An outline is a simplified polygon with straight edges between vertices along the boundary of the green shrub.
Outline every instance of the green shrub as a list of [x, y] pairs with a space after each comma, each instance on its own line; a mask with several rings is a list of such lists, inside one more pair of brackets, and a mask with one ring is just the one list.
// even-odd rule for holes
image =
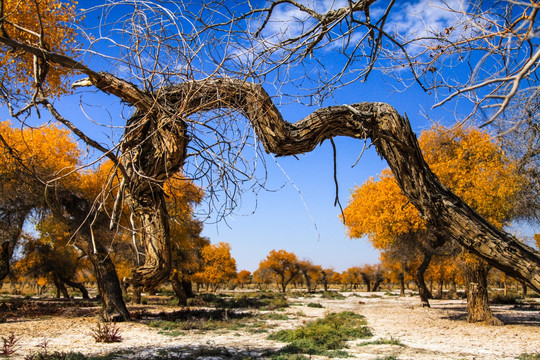
[[278, 298], [272, 299], [267, 303], [266, 308], [269, 310], [274, 310], [281, 309], [285, 308], [289, 306], [289, 303], [286, 298], [282, 297], [280, 297]]
[[367, 326], [363, 316], [350, 312], [342, 312], [340, 313], [332, 313], [321, 319], [306, 324], [296, 329], [290, 330], [282, 330], [270, 335], [268, 339], [290, 343], [281, 351], [287, 353], [300, 353], [314, 355], [323, 355], [327, 356], [331, 355], [331, 351], [339, 350], [346, 347], [346, 341], [356, 338], [363, 338], [373, 336]]
[[521, 355], [520, 355], [518, 359], [519, 360], [540, 360], [540, 353], [533, 354], [529, 354], [525, 353]]
[[318, 303], [309, 303], [308, 302], [307, 307], [316, 308], [324, 308], [324, 306], [322, 304]]
[[258, 318], [268, 320], [289, 320], [289, 318], [287, 314], [281, 314], [273, 313], [269, 312], [271, 313], [263, 313], [258, 315]]
[[377, 345], [389, 345], [402, 346], [400, 347], [406, 346], [398, 339], [396, 339], [392, 337], [389, 339], [379, 339], [372, 341], [363, 342], [359, 344], [358, 345], [358, 346]]
[[345, 296], [339, 292], [335, 291], [326, 291], [322, 293], [321, 298], [329, 299], [342, 300], [346, 299], [346, 296]]
[[69, 353], [55, 351], [50, 353], [45, 351], [46, 352], [40, 352], [28, 355], [23, 359], [28, 360], [88, 360], [88, 358], [82, 354], [78, 352], [67, 352]]

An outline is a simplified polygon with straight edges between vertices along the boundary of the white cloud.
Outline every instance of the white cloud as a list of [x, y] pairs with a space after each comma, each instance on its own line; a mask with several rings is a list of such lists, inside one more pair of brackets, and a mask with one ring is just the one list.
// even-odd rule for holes
[[[469, 17], [466, 12], [468, 6], [466, 0], [421, 0], [414, 2], [408, 2], [392, 10], [390, 20], [387, 25], [387, 30], [401, 37], [406, 41], [430, 37], [436, 34], [445, 33], [445, 29], [456, 28], [469, 21]], [[453, 32], [452, 36], [458, 36], [457, 32]]]

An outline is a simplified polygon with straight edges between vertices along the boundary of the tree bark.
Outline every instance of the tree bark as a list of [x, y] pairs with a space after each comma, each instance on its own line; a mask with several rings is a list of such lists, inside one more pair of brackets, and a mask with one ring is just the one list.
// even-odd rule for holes
[[83, 299], [89, 299], [89, 295], [87, 290], [83, 284], [78, 282], [72, 281], [68, 279], [60, 277], [60, 280], [67, 285], [74, 288], [78, 289], [81, 293]]
[[400, 297], [406, 296], [405, 295], [405, 283], [404, 279], [405, 277], [403, 272], [400, 272], [398, 276], [400, 287]]
[[440, 278], [438, 282], [437, 291], [435, 297], [435, 298], [440, 299], [444, 298], [443, 297], [443, 295], [444, 281], [441, 279]]
[[193, 285], [191, 281], [186, 280], [182, 280], [181, 282], [184, 292], [188, 298], [194, 298], [195, 296], [195, 294], [193, 290]]
[[490, 267], [481, 261], [474, 260], [472, 261], [466, 261], [464, 265], [467, 290], [467, 321], [470, 323], [483, 322], [490, 325], [502, 325], [502, 322], [494, 316], [489, 306], [488, 299], [487, 277]]
[[67, 289], [62, 281], [56, 276], [54, 276], [53, 281], [57, 291], [56, 294], [56, 298], [60, 298], [62, 294], [62, 296], [66, 299], [69, 299], [70, 297], [68, 292]]
[[376, 280], [375, 280], [372, 288], [372, 292], [377, 292], [379, 289], [380, 284], [382, 283], [384, 279], [382, 278], [376, 278]]
[[450, 289], [448, 294], [448, 298], [451, 299], [456, 299], [457, 297], [457, 288], [456, 281], [455, 279], [451, 279], [450, 282]]
[[427, 269], [431, 260], [432, 255], [428, 253], [424, 253], [423, 261], [418, 268], [416, 272], [416, 280], [419, 292], [420, 300], [423, 307], [430, 307], [429, 300], [432, 296], [429, 290], [426, 285], [424, 277], [425, 272]]
[[361, 276], [364, 283], [366, 287], [366, 290], [367, 292], [371, 292], [371, 281], [369, 277], [366, 273], [361, 273]]
[[9, 213], [8, 210], [0, 222], [0, 234], [4, 239], [4, 241], [0, 247], [0, 282], [4, 280], [10, 273], [10, 261], [16, 245], [22, 233], [24, 223], [30, 211], [29, 207], [24, 206]]
[[187, 306], [187, 296], [182, 285], [177, 276], [173, 276], [171, 280], [171, 284], [174, 292], [178, 300], [179, 304], [183, 306]]
[[2, 281], [9, 275], [10, 271], [10, 265], [9, 265], [11, 258], [11, 254], [9, 250], [10, 241], [5, 241], [0, 247], [0, 282]]
[[101, 295], [101, 300], [103, 303], [103, 315], [106, 321], [112, 321], [116, 322], [121, 321], [126, 321], [130, 319], [130, 315], [125, 304], [122, 291], [115, 267], [108, 253], [99, 252], [89, 255], [89, 258], [93, 266], [96, 277], [98, 288]]
[[[104, 244], [112, 232], [108, 230], [108, 220], [99, 210], [94, 210], [89, 200], [71, 191], [59, 187], [51, 191], [46, 191], [47, 200], [55, 216], [68, 224], [75, 239], [75, 244], [89, 259], [92, 264], [103, 306], [103, 315], [106, 321], [122, 321], [129, 320], [130, 316], [124, 301], [120, 284], [114, 264], [108, 251]], [[66, 219], [65, 213], [70, 214]]]

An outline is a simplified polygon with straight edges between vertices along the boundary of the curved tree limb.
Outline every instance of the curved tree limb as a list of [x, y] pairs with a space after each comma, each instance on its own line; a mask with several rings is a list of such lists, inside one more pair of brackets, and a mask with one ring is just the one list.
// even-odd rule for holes
[[266, 152], [278, 155], [291, 155], [309, 152], [324, 140], [337, 136], [346, 136], [356, 138], [370, 138], [379, 154], [386, 159], [400, 187], [409, 200], [420, 212], [430, 225], [488, 262], [511, 276], [523, 279], [532, 287], [540, 291], [540, 253], [525, 245], [509, 234], [496, 228], [443, 185], [425, 162], [416, 137], [411, 128], [409, 121], [386, 103], [363, 103], [341, 106], [333, 106], [317, 110], [302, 120], [293, 124], [285, 121], [262, 86], [234, 79], [212, 79], [204, 81], [186, 83], [174, 87], [163, 93], [168, 102], [177, 104], [177, 108], [184, 109], [186, 116], [192, 113], [225, 107], [237, 109], [249, 119]]

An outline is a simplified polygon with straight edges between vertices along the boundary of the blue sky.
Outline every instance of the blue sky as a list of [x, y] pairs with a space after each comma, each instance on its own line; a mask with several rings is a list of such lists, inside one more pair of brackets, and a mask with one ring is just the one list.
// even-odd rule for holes
[[[293, 252], [300, 258], [306, 258], [325, 267], [333, 267], [337, 271], [342, 271], [352, 266], [377, 263], [379, 252], [372, 247], [367, 239], [351, 239], [347, 236], [345, 227], [339, 219], [340, 211], [338, 207], [334, 207], [335, 189], [333, 174], [333, 158], [331, 144], [327, 141], [312, 152], [301, 156], [274, 159], [269, 157], [268, 164], [271, 182], [276, 188], [284, 185], [278, 192], [259, 192], [256, 213], [246, 216], [231, 216], [226, 224], [207, 225], [203, 233], [214, 242], [225, 241], [230, 243], [239, 269], [255, 270], [262, 259], [273, 249], [283, 249]], [[430, 127], [432, 123], [424, 117], [426, 112], [439, 121], [453, 121], [444, 117], [444, 110], [431, 111], [434, 99], [415, 85], [404, 93], [396, 92], [392, 86], [375, 74], [368, 82], [355, 84], [339, 91], [335, 97], [335, 104], [347, 104], [365, 101], [387, 102], [403, 113], [407, 113], [416, 133]], [[371, 176], [375, 176], [387, 165], [372, 148], [367, 149], [356, 166], [352, 168], [363, 148], [363, 141], [346, 138], [336, 138], [339, 190], [341, 202], [345, 207], [351, 189], [356, 185], [360, 185]], [[308, 114], [310, 109], [301, 114], [296, 106], [293, 112], [283, 106], [282, 110], [285, 119], [294, 122]], [[245, 197], [245, 203], [239, 212], [251, 213], [253, 200]]]

